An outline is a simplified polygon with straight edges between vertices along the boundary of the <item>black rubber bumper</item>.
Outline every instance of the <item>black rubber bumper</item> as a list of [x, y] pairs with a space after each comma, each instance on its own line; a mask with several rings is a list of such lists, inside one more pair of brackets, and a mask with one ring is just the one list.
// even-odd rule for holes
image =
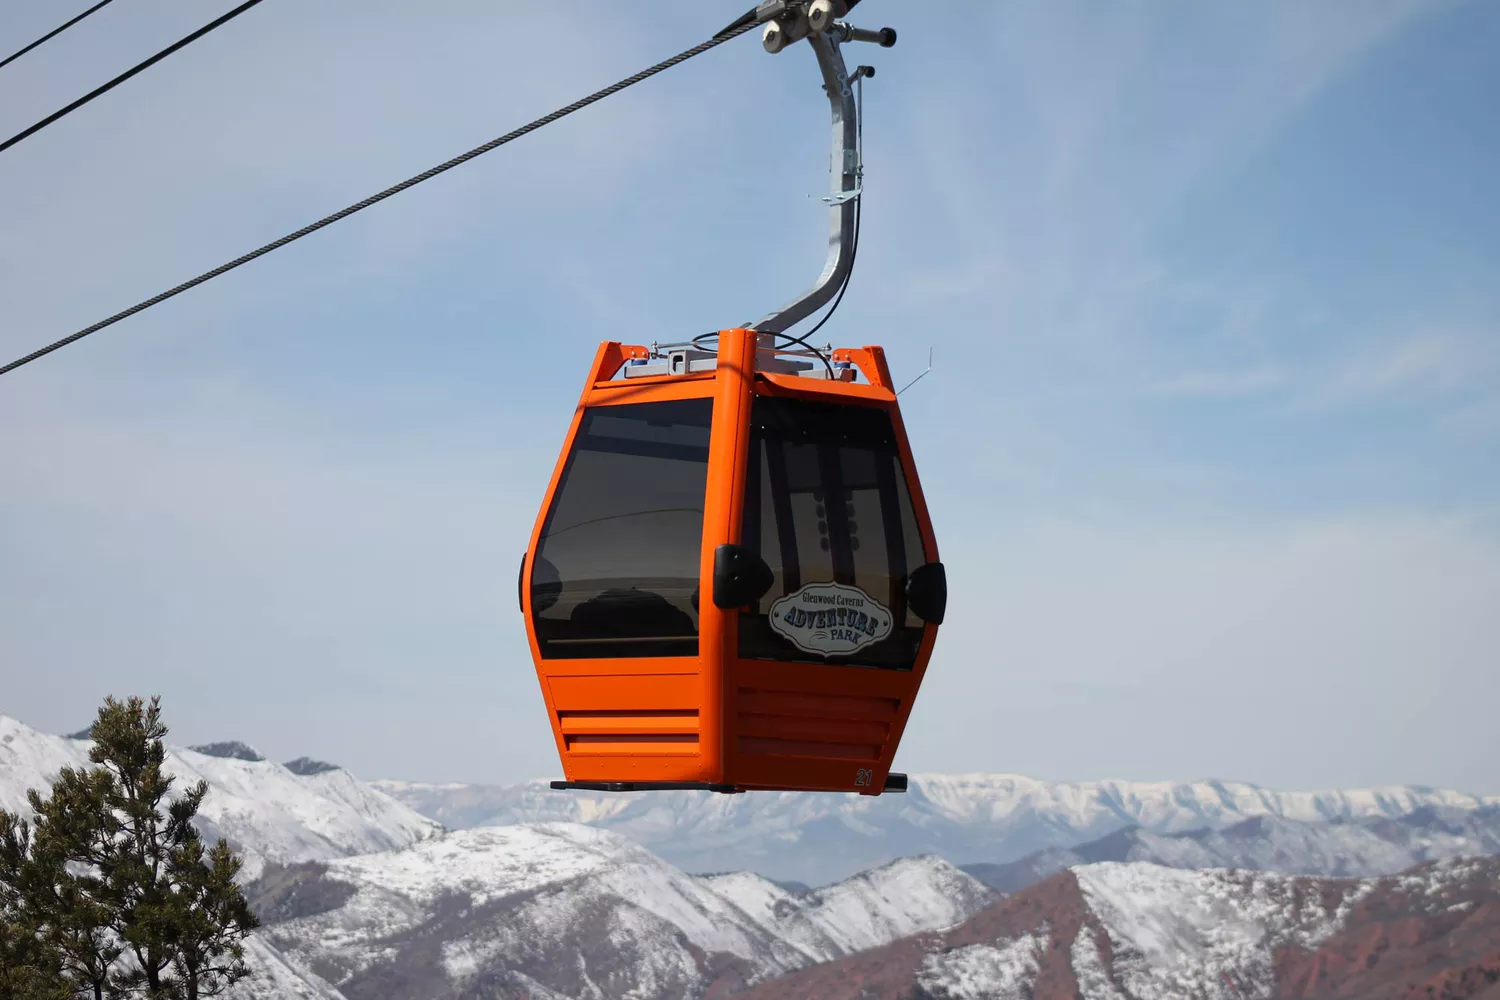
[[555, 780], [550, 782], [550, 787], [555, 790], [582, 790], [616, 792], [679, 790], [709, 791], [728, 794], [738, 792], [736, 786], [728, 784], [681, 782], [571, 782]]
[[[552, 780], [549, 787], [554, 790], [582, 790], [612, 792], [668, 791], [679, 790], [707, 791], [726, 794], [735, 794], [745, 790], [731, 784], [680, 782], [571, 782], [562, 780]], [[908, 779], [905, 773], [889, 772], [882, 788], [882, 793], [905, 793], [908, 788]]]

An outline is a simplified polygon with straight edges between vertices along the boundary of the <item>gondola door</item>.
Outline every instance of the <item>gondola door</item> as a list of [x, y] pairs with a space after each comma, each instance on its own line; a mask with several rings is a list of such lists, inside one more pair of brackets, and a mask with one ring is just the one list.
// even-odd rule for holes
[[533, 658], [566, 778], [569, 782], [671, 787], [718, 786], [723, 764], [715, 751], [719, 723], [717, 670], [706, 672], [702, 644], [722, 615], [705, 596], [700, 582], [714, 433], [714, 374], [633, 383], [612, 379], [623, 363], [620, 344], [602, 344], [537, 522], [521, 573], [521, 610], [526, 617]]
[[858, 387], [828, 382], [806, 388], [766, 376], [755, 381], [745, 445], [739, 542], [770, 569], [771, 586], [758, 600], [737, 612], [734, 648], [726, 661], [725, 693], [726, 773], [741, 787], [844, 789], [876, 794], [882, 791], [932, 647], [946, 594], [934, 601], [943, 573], [891, 386]]

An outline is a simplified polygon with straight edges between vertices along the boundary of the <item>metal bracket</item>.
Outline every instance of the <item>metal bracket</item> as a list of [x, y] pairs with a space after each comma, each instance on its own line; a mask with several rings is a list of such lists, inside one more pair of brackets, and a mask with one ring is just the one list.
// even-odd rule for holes
[[676, 345], [663, 351], [654, 345], [647, 359], [633, 359], [627, 362], [623, 369], [624, 378], [635, 378], [665, 375], [682, 375], [716, 370], [717, 357], [715, 353], [698, 349], [690, 346]]

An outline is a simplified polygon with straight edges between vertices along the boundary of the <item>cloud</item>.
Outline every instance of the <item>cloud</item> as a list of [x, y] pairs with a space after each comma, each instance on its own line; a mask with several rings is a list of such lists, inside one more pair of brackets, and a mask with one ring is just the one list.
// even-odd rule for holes
[[80, 420], [61, 399], [0, 398], [0, 420], [27, 433], [0, 436], [0, 465], [7, 471], [0, 495], [0, 548], [5, 566], [31, 569], [0, 574], [0, 603], [5, 609], [6, 693], [12, 710], [46, 726], [85, 716], [105, 693], [166, 693], [174, 727], [192, 739], [251, 737], [287, 758], [313, 749], [367, 773], [411, 773], [410, 746], [392, 732], [422, 733], [437, 718], [448, 733], [421, 754], [444, 754], [462, 770], [479, 743], [523, 774], [547, 773], [552, 751], [515, 604], [515, 575], [555, 453], [489, 423], [477, 427], [444, 413], [376, 444], [318, 415], [237, 386], [203, 386], [196, 401], [166, 415]]
[[1185, 373], [1160, 383], [1153, 387], [1154, 394], [1175, 397], [1212, 398], [1231, 398], [1258, 395], [1285, 386], [1287, 378], [1280, 370], [1266, 367], [1233, 371], [1202, 371]]
[[1334, 369], [1325, 382], [1314, 390], [1310, 401], [1327, 405], [1391, 401], [1448, 394], [1492, 381], [1500, 371], [1497, 367], [1500, 357], [1495, 336], [1471, 335], [1446, 332], [1424, 332], [1387, 343], [1349, 359]]
[[1500, 394], [1485, 396], [1470, 404], [1460, 406], [1439, 418], [1438, 424], [1446, 429], [1463, 435], [1500, 436]]
[[[1186, 252], [1174, 243], [1184, 212], [1433, 5], [1379, 1], [1166, 15], [1143, 8], [970, 5], [963, 32], [907, 30], [867, 87], [865, 239], [849, 296], [824, 332], [836, 342], [884, 343], [903, 382], [936, 350], [935, 371], [901, 399], [953, 579], [955, 610], [903, 752], [903, 766], [1178, 777], [1186, 766], [1288, 785], [1400, 778], [1475, 784], [1484, 733], [1460, 728], [1437, 744], [1397, 716], [1407, 705], [1442, 708], [1398, 670], [1425, 643], [1449, 686], [1489, 694], [1489, 667], [1465, 650], [1495, 648], [1474, 600], [1492, 596], [1493, 547], [1475, 526], [1443, 519], [1487, 488], [1449, 472], [1482, 466], [1469, 453], [1428, 467], [1431, 439], [1328, 432], [1331, 411], [1398, 397], [1467, 407], [1477, 427], [1494, 392], [1479, 337], [1436, 298], [1409, 339], [1344, 337], [1360, 321], [1316, 294], [1323, 274], [1297, 257], [1297, 230], [1271, 270], [1240, 266], [1234, 210], [1262, 176], [1236, 177]], [[106, 689], [163, 690], [187, 739], [242, 737], [286, 756], [309, 753], [393, 777], [504, 780], [556, 773], [552, 744], [514, 605], [514, 574], [588, 357], [600, 339], [665, 340], [761, 314], [804, 287], [823, 260], [827, 142], [827, 109], [806, 50], [771, 59], [748, 37], [0, 381], [0, 652], [8, 710], [40, 725], [73, 729]], [[263, 8], [0, 159], [0, 186], [12, 192], [0, 231], [0, 345], [14, 356], [700, 40], [701, 7], [672, 2], [641, 19], [609, 8], [510, 10], [458, 0], [438, 19], [401, 4], [337, 2], [285, 13]], [[75, 95], [80, 72], [180, 35], [184, 13], [164, 0], [140, 0], [10, 75], [0, 113], [17, 118]], [[1403, 505], [1391, 479], [1462, 483]], [[1390, 469], [1390, 481], [1348, 473], [1361, 455]], [[1322, 313], [1321, 324], [1287, 324], [1288, 310]]]
[[[1004, 553], [1003, 559], [954, 554], [950, 563], [950, 612], [901, 754], [912, 769], [974, 769], [977, 765], [1062, 778], [1095, 777], [1102, 773], [1147, 780], [1216, 775], [1284, 787], [1401, 781], [1453, 784], [1489, 794], [1498, 790], [1491, 764], [1500, 748], [1497, 732], [1457, 706], [1500, 699], [1500, 678], [1488, 666], [1500, 641], [1500, 536], [1483, 516], [1435, 518], [1375, 514], [1289, 524], [1203, 523], [1148, 526], [1126, 519], [1028, 521], [965, 540], [968, 551]], [[1101, 746], [1115, 747], [1114, 760], [1100, 762]]]

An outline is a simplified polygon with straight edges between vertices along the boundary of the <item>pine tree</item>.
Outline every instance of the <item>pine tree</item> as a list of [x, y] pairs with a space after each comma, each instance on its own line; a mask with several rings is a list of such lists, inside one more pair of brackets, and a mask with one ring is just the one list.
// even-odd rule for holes
[[0, 809], [0, 1000], [71, 1000], [75, 995], [63, 974], [61, 957], [46, 936], [44, 920], [31, 903], [29, 889], [33, 883], [34, 870], [31, 866], [32, 831], [27, 823]]
[[214, 996], [249, 974], [243, 959], [243, 937], [258, 924], [235, 879], [242, 865], [222, 839], [205, 853], [202, 841], [195, 838], [173, 852], [169, 868], [176, 887], [173, 899], [173, 970], [183, 984], [185, 1000]]
[[202, 782], [176, 801], [168, 803], [165, 818], [161, 810], [173, 783], [165, 768], [165, 729], [156, 698], [147, 709], [137, 697], [122, 704], [111, 697], [100, 710], [91, 732], [90, 761], [101, 766], [95, 773], [108, 776], [103, 805], [116, 828], [98, 853], [89, 852], [87, 859], [99, 873], [105, 895], [113, 912], [113, 929], [120, 935], [126, 952], [133, 957], [135, 967], [121, 976], [121, 985], [154, 998], [167, 995], [168, 980], [164, 974], [172, 962], [168, 899], [170, 892], [166, 862], [170, 852], [193, 836], [189, 821], [207, 791]]
[[99, 1000], [116, 995], [118, 980], [117, 960], [124, 949], [111, 926], [114, 914], [107, 887], [98, 873], [100, 860], [106, 858], [118, 834], [118, 820], [107, 807], [112, 783], [111, 774], [99, 769], [79, 770], [64, 766], [54, 783], [51, 796], [44, 801], [34, 788], [27, 795], [36, 817], [36, 831], [30, 853], [23, 865], [25, 892], [32, 908], [41, 917], [43, 938], [58, 957], [59, 967], [80, 996]]
[[222, 838], [207, 849], [192, 822], [208, 790], [204, 781], [171, 798], [173, 780], [164, 769], [166, 753], [158, 700], [108, 698], [92, 729], [91, 769], [63, 768], [45, 801], [34, 789], [27, 794], [36, 819], [34, 828], [0, 811], [0, 1000], [103, 1000], [136, 995], [151, 1000], [194, 1000], [214, 996], [250, 974], [243, 957], [243, 940], [258, 924], [235, 880], [242, 864]]
[[164, 771], [166, 727], [161, 723], [159, 698], [146, 705], [137, 697], [122, 703], [110, 697], [100, 711], [92, 732], [90, 759], [113, 777], [105, 806], [119, 824], [119, 834], [96, 863], [115, 914], [114, 927], [137, 966], [121, 979], [122, 985], [150, 997], [180, 996], [190, 1000], [214, 995], [248, 975], [241, 942], [258, 924], [234, 879], [240, 866], [222, 837], [206, 856], [201, 838], [191, 823], [209, 789], [202, 780], [168, 803], [172, 780]]

